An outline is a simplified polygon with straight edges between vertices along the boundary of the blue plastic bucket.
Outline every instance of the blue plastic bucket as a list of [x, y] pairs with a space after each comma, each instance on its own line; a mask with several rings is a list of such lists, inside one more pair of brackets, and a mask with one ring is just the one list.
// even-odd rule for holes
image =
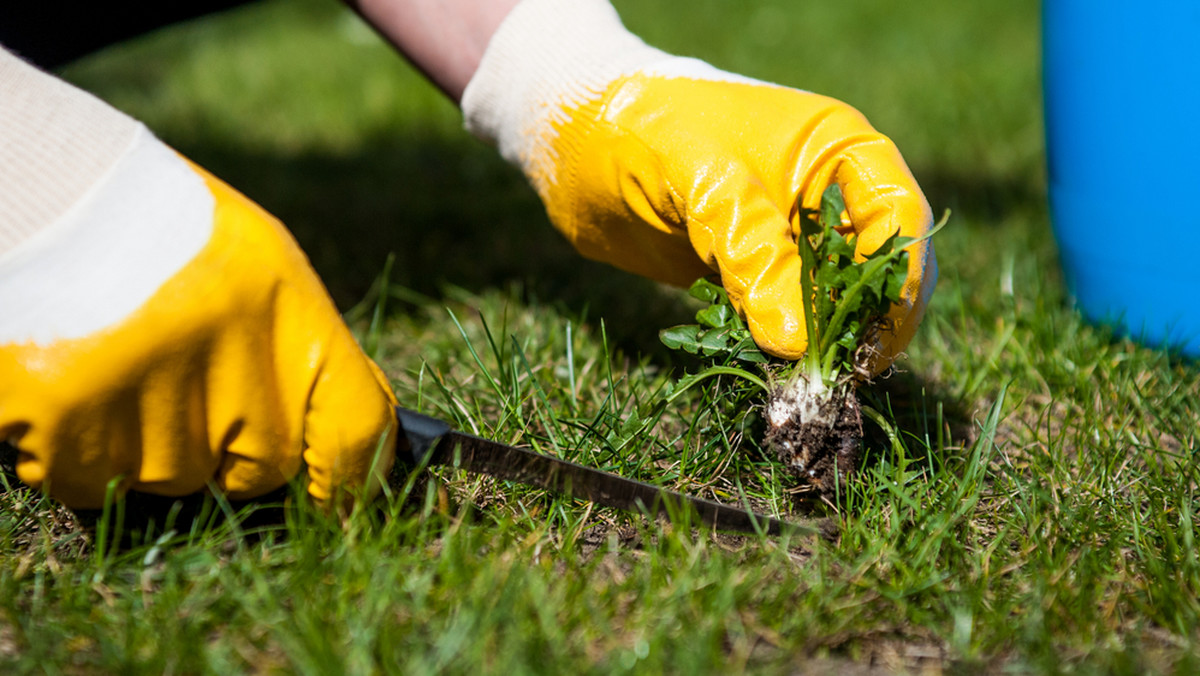
[[1113, 325], [1119, 332], [1151, 345], [1172, 347], [1194, 357], [1200, 355], [1200, 11], [1200, 0], [1043, 0], [1043, 62], [1050, 210], [1068, 288], [1087, 320]]

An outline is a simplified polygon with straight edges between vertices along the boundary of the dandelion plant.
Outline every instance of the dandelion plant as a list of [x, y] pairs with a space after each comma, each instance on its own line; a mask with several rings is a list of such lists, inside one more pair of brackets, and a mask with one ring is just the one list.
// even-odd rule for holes
[[[828, 495], [855, 471], [861, 446], [863, 416], [855, 389], [870, 378], [885, 335], [892, 329], [887, 313], [899, 300], [908, 269], [908, 247], [938, 231], [940, 224], [921, 238], [901, 237], [895, 232], [870, 254], [856, 254], [854, 238], [841, 232], [844, 201], [838, 187], [832, 184], [823, 194], [819, 211], [801, 208], [797, 245], [802, 265], [799, 283], [808, 302], [804, 315], [808, 349], [798, 362], [770, 361], [754, 348], [748, 332], [721, 288], [704, 279], [692, 286], [691, 295], [711, 303], [697, 314], [698, 325], [677, 326], [660, 332], [666, 346], [696, 354], [711, 361], [722, 360], [680, 381], [685, 388], [712, 374], [738, 374], [760, 384], [765, 393], [766, 444], [791, 471]], [[762, 378], [747, 369], [760, 369]]]

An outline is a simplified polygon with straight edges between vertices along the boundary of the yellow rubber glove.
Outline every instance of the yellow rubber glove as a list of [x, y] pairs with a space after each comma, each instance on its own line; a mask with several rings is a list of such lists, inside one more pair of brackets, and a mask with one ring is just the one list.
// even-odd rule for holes
[[[602, 0], [524, 0], [501, 25], [462, 99], [469, 129], [498, 144], [503, 155], [523, 168], [546, 205], [551, 220], [584, 255], [651, 278], [682, 286], [715, 271], [761, 349], [792, 360], [804, 354], [806, 341], [796, 237], [799, 227], [797, 200], [807, 208], [818, 208], [822, 192], [833, 181], [841, 187], [859, 253], [871, 253], [891, 234], [917, 236], [932, 228], [931, 210], [895, 146], [848, 105], [826, 97], [725, 73], [697, 60], [674, 57], [649, 47], [623, 29], [613, 9]], [[936, 262], [928, 243], [912, 247], [902, 306], [892, 309], [893, 333], [885, 337], [876, 371], [886, 367], [911, 339], [936, 281]]]
[[120, 476], [119, 488], [173, 497], [203, 491], [210, 482], [232, 499], [248, 499], [280, 487], [306, 468], [310, 496], [325, 504], [343, 489], [373, 491], [393, 461], [394, 400], [385, 377], [360, 350], [302, 252], [279, 221], [223, 183], [179, 157], [142, 129], [126, 155], [81, 205], [0, 258], [0, 304], [5, 318], [0, 330], [0, 436], [18, 448], [18, 477], [75, 508], [100, 508], [110, 479]]

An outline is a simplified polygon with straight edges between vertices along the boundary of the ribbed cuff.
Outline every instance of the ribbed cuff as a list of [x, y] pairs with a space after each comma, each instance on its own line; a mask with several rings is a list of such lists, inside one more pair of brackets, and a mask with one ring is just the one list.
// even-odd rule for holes
[[85, 196], [89, 189], [104, 177], [131, 146], [141, 124], [97, 98], [29, 65], [0, 47], [0, 256], [14, 249], [32, 235], [60, 218]]
[[554, 122], [564, 109], [598, 98], [612, 81], [671, 56], [648, 45], [625, 29], [613, 7], [605, 0], [524, 0], [511, 11], [489, 43], [480, 66], [466, 88], [461, 103], [467, 129], [475, 135], [497, 145], [503, 157], [530, 172], [536, 156], [548, 145]]

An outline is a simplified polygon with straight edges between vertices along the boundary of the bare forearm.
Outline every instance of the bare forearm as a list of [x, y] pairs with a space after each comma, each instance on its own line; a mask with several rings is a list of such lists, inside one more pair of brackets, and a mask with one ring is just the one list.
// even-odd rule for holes
[[394, 46], [420, 69], [455, 102], [460, 101], [463, 91], [479, 64], [488, 42], [503, 19], [519, 0], [346, 0], [358, 13]]

